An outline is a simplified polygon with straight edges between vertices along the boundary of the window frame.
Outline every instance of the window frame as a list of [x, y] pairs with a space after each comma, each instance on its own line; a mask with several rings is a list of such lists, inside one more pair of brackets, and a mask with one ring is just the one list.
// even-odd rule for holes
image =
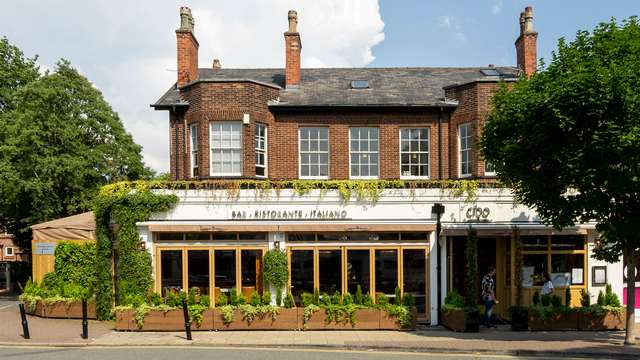
[[[219, 121], [215, 120], [209, 122], [209, 151], [210, 155], [209, 164], [209, 175], [213, 177], [242, 177], [244, 172], [244, 158], [244, 142], [243, 125], [242, 121]], [[226, 148], [220, 147], [219, 150], [240, 150], [240, 171], [237, 173], [232, 172], [228, 173], [221, 172], [216, 174], [213, 170], [213, 153], [214, 149], [212, 145], [213, 141], [213, 128], [214, 124], [235, 124], [239, 125], [239, 143], [240, 145], [238, 149], [230, 147]]]
[[494, 165], [494, 171], [487, 171], [487, 163], [491, 163], [486, 160], [484, 160], [484, 175], [487, 176], [496, 176], [495, 167]]
[[[458, 125], [458, 137], [458, 174], [460, 178], [467, 178], [472, 176], [473, 172], [473, 162], [472, 158], [473, 154], [473, 146], [470, 144], [468, 148], [462, 149], [462, 140], [461, 131], [462, 127], [469, 127], [469, 130], [467, 138], [469, 138], [471, 142], [473, 138], [473, 126], [471, 122], [467, 122]], [[469, 164], [469, 173], [463, 173], [462, 170], [463, 166], [462, 155], [463, 151], [467, 151], [469, 155], [467, 161]]]
[[[5, 247], [5, 256], [10, 257], [16, 256], [15, 255], [14, 248], [9, 246], [7, 247]], [[9, 249], [12, 252], [10, 253], [9, 254]]]
[[[264, 168], [264, 175], [258, 175], [256, 170], [256, 177], [264, 178], [268, 178], [268, 128], [266, 124], [260, 123], [256, 123], [254, 130], [254, 144], [255, 168], [261, 167]], [[258, 128], [263, 128], [264, 130], [263, 140], [264, 148], [260, 150], [257, 145], [257, 141], [256, 137], [260, 136], [255, 134]], [[264, 164], [260, 165], [258, 163], [258, 156], [257, 156], [259, 152], [262, 152], [264, 156]]]
[[[190, 158], [190, 177], [194, 177], [197, 170], [199, 176], [200, 165], [199, 158], [199, 154], [198, 123], [193, 123], [195, 124], [190, 124], [189, 129], [189, 142], [190, 150], [189, 154]], [[195, 131], [195, 140], [193, 135]], [[197, 163], [196, 167], [193, 163]]]
[[[412, 180], [421, 179], [430, 179], [431, 167], [431, 153], [430, 149], [431, 145], [431, 127], [427, 126], [422, 127], [400, 127], [398, 134], [399, 138], [399, 161], [400, 179]], [[404, 176], [402, 170], [403, 163], [402, 162], [402, 157], [403, 153], [411, 154], [416, 153], [419, 155], [426, 152], [422, 151], [412, 152], [413, 151], [403, 152], [402, 147], [402, 130], [415, 130], [421, 130], [426, 129], [427, 133], [428, 149], [426, 153], [427, 155], [427, 176], [413, 176], [415, 175]]]
[[[331, 163], [330, 152], [331, 148], [330, 137], [330, 128], [327, 126], [299, 126], [298, 129], [298, 179], [311, 179], [326, 180], [330, 178], [331, 170]], [[316, 176], [309, 175], [303, 176], [302, 173], [302, 150], [301, 146], [302, 138], [301, 133], [303, 129], [327, 129], [327, 148], [326, 152], [327, 156], [327, 175], [325, 176], [320, 175]], [[319, 150], [314, 152], [319, 155], [320, 154], [325, 152]], [[305, 153], [311, 153], [310, 150]], [[308, 166], [309, 164], [305, 165]]]
[[[370, 180], [379, 179], [380, 175], [380, 131], [379, 127], [375, 126], [355, 126], [349, 127], [348, 140], [349, 146], [349, 150], [348, 154], [349, 158], [349, 179], [359, 179]], [[351, 145], [352, 141], [351, 134], [351, 129], [358, 129], [365, 128], [372, 129], [376, 129], [378, 134], [377, 140], [378, 148], [375, 152], [377, 156], [377, 176], [354, 176], [352, 173], [352, 163], [351, 159], [352, 151]], [[370, 150], [366, 152], [358, 150], [357, 154], [358, 153], [367, 153], [371, 154], [374, 153]]]

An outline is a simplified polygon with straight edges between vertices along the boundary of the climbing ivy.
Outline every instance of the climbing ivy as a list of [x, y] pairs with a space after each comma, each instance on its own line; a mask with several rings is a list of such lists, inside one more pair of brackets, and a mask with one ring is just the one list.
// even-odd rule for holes
[[[146, 294], [152, 285], [151, 270], [151, 259], [150, 254], [139, 246], [140, 239], [136, 227], [136, 223], [147, 220], [153, 212], [161, 212], [169, 210], [178, 200], [177, 196], [153, 192], [153, 182], [137, 182], [135, 186], [124, 186], [116, 184], [104, 186], [99, 192], [94, 201], [94, 211], [96, 222], [97, 254], [96, 271], [97, 275], [96, 298], [96, 311], [99, 319], [107, 319], [111, 317], [114, 300], [112, 265], [119, 272], [119, 279], [116, 287], [119, 291], [118, 301], [131, 294]], [[117, 261], [113, 263], [113, 254], [117, 254]], [[114, 242], [117, 246], [113, 247]]]

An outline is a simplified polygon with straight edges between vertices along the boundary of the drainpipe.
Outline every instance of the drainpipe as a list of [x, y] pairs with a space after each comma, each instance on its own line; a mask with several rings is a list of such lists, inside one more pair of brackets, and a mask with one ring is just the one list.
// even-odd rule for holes
[[[179, 165], [179, 152], [178, 148], [179, 140], [179, 136], [177, 126], [178, 122], [179, 123], [177, 119], [176, 119], [174, 127], [175, 133], [175, 180], [179, 180], [179, 171], [178, 173]], [[177, 114], [176, 112], [176, 116], [178, 116]]]
[[442, 121], [443, 107], [440, 107], [440, 110], [438, 118], [438, 141], [437, 139], [438, 145], [438, 180], [442, 180], [443, 176], [442, 165], [442, 131], [441, 126], [442, 128]]

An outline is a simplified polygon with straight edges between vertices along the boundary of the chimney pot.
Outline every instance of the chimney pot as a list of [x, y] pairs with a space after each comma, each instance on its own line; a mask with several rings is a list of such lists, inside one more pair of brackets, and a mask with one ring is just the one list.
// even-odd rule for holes
[[216, 58], [217, 59], [213, 59], [213, 61], [212, 68], [215, 69], [221, 69], [221, 64], [220, 60]]
[[298, 20], [297, 11], [293, 10], [289, 10], [288, 13], [288, 19], [289, 27], [288, 32], [293, 33], [297, 33], [297, 26]]
[[181, 22], [179, 30], [181, 31], [185, 31], [194, 32], [194, 20], [191, 11], [192, 10], [188, 7], [184, 6], [180, 8], [180, 14]]
[[533, 23], [533, 7], [529, 6], [525, 8], [524, 17], [524, 32], [526, 33], [530, 33], [534, 32]]

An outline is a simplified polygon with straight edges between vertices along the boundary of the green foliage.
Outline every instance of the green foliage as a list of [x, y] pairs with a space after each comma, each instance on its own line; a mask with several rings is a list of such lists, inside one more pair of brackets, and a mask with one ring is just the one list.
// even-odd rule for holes
[[410, 309], [412, 309], [414, 306], [415, 308], [415, 301], [414, 296], [410, 293], [406, 293], [403, 298], [402, 301], [402, 305]]
[[465, 307], [465, 300], [463, 296], [456, 290], [454, 289], [447, 294], [444, 301], [444, 304], [456, 309], [461, 309]]
[[249, 304], [255, 307], [261, 305], [261, 302], [262, 300], [260, 296], [257, 292], [258, 291], [254, 291], [250, 296], [249, 300]]
[[307, 329], [308, 327], [308, 322], [312, 315], [316, 312], [320, 310], [320, 307], [314, 304], [308, 304], [310, 305], [304, 307], [303, 314], [303, 329]]
[[194, 304], [188, 306], [190, 321], [191, 323], [195, 323], [196, 326], [199, 327], [201, 326], [204, 319], [204, 312], [209, 308], [203, 304]]
[[136, 308], [145, 303], [146, 303], [144, 296], [140, 294], [129, 293], [124, 296], [122, 300], [121, 305], [128, 306], [132, 306], [130, 307]]
[[535, 291], [533, 295], [532, 302], [534, 307], [540, 305], [540, 295], [538, 291]]
[[395, 304], [402, 304], [402, 295], [401, 290], [399, 286], [396, 286], [394, 290], [395, 298]]
[[605, 304], [605, 298], [604, 293], [600, 289], [597, 299], [597, 305], [602, 306], [606, 305]]
[[621, 305], [620, 301], [617, 295], [612, 290], [611, 284], [607, 284], [606, 286], [606, 290], [604, 298], [604, 306], [615, 307], [620, 307]]
[[96, 284], [95, 268], [96, 264], [96, 244], [88, 242], [83, 244], [76, 242], [64, 241], [57, 244], [55, 251], [55, 258], [54, 263], [55, 275], [60, 282], [76, 284], [86, 289], [91, 294]]
[[140, 179], [149, 176], [151, 172], [144, 167], [140, 146], [134, 143], [132, 136], [127, 132], [118, 116], [91, 82], [83, 76], [65, 60], [60, 60], [52, 71], [40, 74], [34, 59], [25, 58], [21, 51], [3, 38], [0, 43], [0, 141], [0, 227], [16, 235], [16, 241], [22, 247], [29, 248], [30, 226], [36, 223], [82, 212], [91, 209], [91, 201], [102, 185], [115, 181]]
[[153, 306], [158, 306], [162, 304], [163, 304], [163, 300], [160, 294], [155, 292], [151, 294], [149, 298], [149, 303]]
[[239, 297], [238, 293], [235, 287], [233, 288], [231, 288], [229, 298], [229, 304], [232, 306], [236, 306], [240, 304]]
[[355, 298], [354, 299], [354, 303], [357, 305], [362, 305], [363, 303], [363, 295], [361, 286], [358, 283], [356, 290]]
[[281, 306], [282, 304], [282, 291], [280, 290], [281, 291], [277, 291], [276, 296], [276, 304], [277, 306]]
[[231, 305], [225, 305], [218, 308], [218, 310], [222, 313], [223, 319], [223, 323], [226, 324], [230, 324], [234, 319], [234, 307]]
[[351, 304], [352, 305], [347, 305], [331, 304], [331, 305], [324, 307], [325, 313], [325, 323], [330, 324], [333, 322], [337, 324], [345, 324], [350, 323], [352, 327], [356, 325], [356, 320], [355, 316], [358, 306]]
[[381, 292], [378, 292], [377, 291], [375, 301], [376, 299], [376, 305], [383, 307], [389, 304], [389, 299], [385, 294]]
[[567, 286], [565, 289], [565, 306], [567, 307], [571, 307], [571, 292], [569, 287]]
[[587, 307], [591, 306], [591, 299], [590, 294], [587, 290], [583, 289], [581, 291], [581, 306], [583, 307]]
[[332, 305], [337, 305], [341, 304], [341, 296], [340, 292], [336, 291], [331, 297], [330, 300]]
[[178, 307], [182, 306], [182, 302], [181, 300], [180, 293], [172, 290], [173, 291], [168, 291], [165, 300], [165, 302], [168, 306], [173, 307]]
[[290, 293], [288, 293], [285, 298], [284, 301], [284, 307], [287, 308], [294, 308], [295, 306], [295, 302], [292, 294]]
[[271, 249], [264, 254], [263, 261], [263, 279], [265, 284], [271, 285], [276, 288], [276, 296], [280, 296], [279, 305], [281, 302], [281, 294], [282, 290], [287, 283], [289, 278], [288, 263], [288, 258], [285, 252], [278, 249]]
[[[267, 290], [265, 290], [262, 295], [261, 302], [262, 305], [270, 305], [271, 303], [271, 293]], [[279, 302], [275, 305], [280, 306]]]
[[[120, 301], [128, 294], [147, 294], [150, 290], [152, 285], [151, 270], [151, 257], [149, 252], [140, 248], [140, 240], [137, 230], [137, 223], [148, 219], [152, 212], [160, 212], [167, 211], [177, 203], [178, 199], [175, 195], [156, 194], [147, 187], [140, 185], [133, 191], [129, 188], [125, 189], [109, 185], [101, 188], [93, 203], [96, 225], [97, 247], [97, 262], [96, 271], [97, 277], [96, 294], [97, 298], [96, 305], [97, 314], [99, 319], [106, 319], [110, 317], [114, 299], [113, 298], [112, 251], [118, 251], [118, 261], [115, 265], [116, 270], [119, 274], [119, 281], [116, 285], [119, 291]], [[118, 238], [118, 249], [112, 249], [112, 237]], [[112, 219], [117, 225], [117, 231], [112, 233]]]
[[229, 300], [225, 293], [220, 293], [216, 298], [216, 306], [219, 307], [227, 306], [229, 302]]
[[372, 307], [373, 305], [373, 300], [369, 294], [368, 293], [363, 295], [362, 305], [366, 307]]
[[275, 321], [277, 316], [279, 313], [279, 307], [271, 305], [258, 305], [256, 306], [248, 304], [242, 304], [237, 307], [243, 315], [243, 319], [250, 325], [256, 318], [264, 319], [267, 315], [270, 316], [272, 321]]
[[319, 300], [319, 306], [328, 306], [332, 304], [331, 297], [325, 292], [321, 294]]
[[315, 289], [313, 293], [313, 304], [318, 305], [320, 304], [320, 294], [319, 289]]
[[344, 294], [343, 297], [342, 303], [345, 305], [349, 305], [353, 304], [353, 299], [350, 293], [348, 292]]
[[465, 305], [469, 307], [476, 307], [478, 300], [478, 271], [477, 248], [477, 231], [473, 228], [469, 226], [465, 248]]
[[404, 328], [411, 328], [413, 321], [413, 314], [410, 308], [405, 306], [397, 305], [390, 305], [385, 308], [386, 312], [391, 316], [397, 319], [397, 322]]
[[557, 308], [562, 306], [562, 299], [560, 296], [556, 295], [551, 295], [550, 300], [551, 306]]
[[314, 305], [316, 305], [315, 297], [314, 294], [307, 293], [303, 293], [300, 295], [301, 301], [301, 303], [302, 307], [306, 307], [313, 304]]
[[541, 296], [541, 304], [543, 307], [547, 307], [550, 306], [551, 302], [551, 295], [547, 294], [545, 294]]

